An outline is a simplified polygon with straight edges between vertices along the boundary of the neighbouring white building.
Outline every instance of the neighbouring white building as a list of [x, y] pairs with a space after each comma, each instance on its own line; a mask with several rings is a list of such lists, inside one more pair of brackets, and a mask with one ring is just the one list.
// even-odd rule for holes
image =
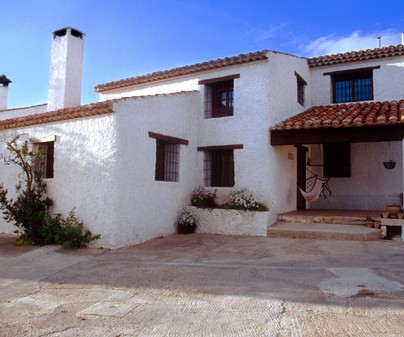
[[[308, 59], [268, 50], [200, 63], [99, 85], [94, 89], [100, 94], [100, 102], [80, 106], [81, 78], [84, 34], [69, 26], [53, 33], [48, 103], [28, 108], [7, 109], [7, 90], [13, 86], [7, 76], [0, 76], [0, 133], [9, 138], [18, 134], [40, 144], [46, 153], [44, 174], [50, 197], [55, 201], [54, 212], [66, 213], [74, 207], [78, 217], [94, 232], [102, 235], [96, 245], [111, 248], [123, 247], [173, 233], [178, 212], [189, 203], [192, 191], [199, 186], [216, 189], [223, 199], [233, 187], [247, 187], [265, 202], [274, 205], [268, 225], [276, 221], [277, 214], [297, 209], [314, 208], [382, 210], [389, 203], [402, 204], [403, 179], [404, 99], [404, 46], [400, 45]], [[307, 170], [328, 178], [332, 196], [308, 203], [302, 196], [297, 187], [304, 187], [309, 174]], [[15, 167], [1, 167], [0, 180], [12, 189], [18, 179]], [[13, 227], [1, 220], [1, 231], [11, 232]], [[395, 162], [394, 169], [386, 169], [383, 163]]]

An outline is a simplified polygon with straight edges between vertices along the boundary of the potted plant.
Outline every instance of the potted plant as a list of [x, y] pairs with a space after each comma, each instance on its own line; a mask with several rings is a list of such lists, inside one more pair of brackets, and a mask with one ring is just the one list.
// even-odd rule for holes
[[196, 228], [198, 224], [198, 219], [197, 217], [192, 210], [188, 209], [184, 209], [180, 214], [179, 216], [176, 224], [178, 233], [183, 234], [187, 234], [194, 233]]
[[206, 191], [203, 187], [199, 187], [199, 188], [195, 190], [192, 192], [191, 201], [192, 206], [193, 206], [201, 208], [215, 208], [218, 206], [215, 199], [216, 199], [216, 190], [212, 192]]
[[230, 193], [230, 200], [233, 208], [240, 210], [253, 211], [268, 211], [268, 207], [263, 203], [249, 191], [245, 188], [241, 188], [235, 189]]

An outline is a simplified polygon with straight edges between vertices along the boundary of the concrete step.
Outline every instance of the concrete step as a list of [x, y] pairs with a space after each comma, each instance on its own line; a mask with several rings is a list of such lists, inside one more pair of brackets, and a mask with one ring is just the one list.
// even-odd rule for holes
[[372, 228], [368, 228], [362, 225], [352, 225], [348, 226], [345, 224], [334, 224], [313, 222], [309, 223], [302, 223], [279, 221], [278, 222], [267, 228], [267, 237], [286, 238], [324, 239], [339, 240], [346, 240], [369, 241], [381, 239], [382, 235], [381, 230]]

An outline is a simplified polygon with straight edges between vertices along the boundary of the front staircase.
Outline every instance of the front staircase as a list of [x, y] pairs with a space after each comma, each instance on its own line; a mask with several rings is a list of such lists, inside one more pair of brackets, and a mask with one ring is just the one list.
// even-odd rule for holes
[[380, 229], [370, 228], [366, 227], [366, 218], [369, 217], [375, 222], [380, 222], [380, 212], [370, 211], [323, 210], [302, 210], [280, 214], [276, 223], [268, 227], [267, 232], [267, 237], [282, 238], [328, 239], [339, 240], [347, 240], [368, 241], [381, 239], [382, 235]]

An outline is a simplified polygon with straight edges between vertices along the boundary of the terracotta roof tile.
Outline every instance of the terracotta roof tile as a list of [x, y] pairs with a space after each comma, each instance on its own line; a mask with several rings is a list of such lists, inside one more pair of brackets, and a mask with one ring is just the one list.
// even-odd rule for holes
[[335, 128], [352, 127], [371, 126], [391, 124], [404, 124], [404, 99], [399, 101], [371, 102], [366, 102], [343, 104], [339, 104], [323, 106], [315, 106], [274, 126], [271, 130], [303, 129], [326, 128]]
[[175, 68], [170, 70], [160, 71], [145, 75], [134, 77], [99, 85], [95, 87], [95, 91], [100, 93], [107, 91], [155, 81], [168, 79], [181, 76], [193, 74], [201, 72], [240, 64], [268, 59], [267, 50], [257, 52], [245, 54], [243, 54], [233, 57], [229, 57], [205, 62], [192, 65]]
[[72, 119], [91, 116], [99, 115], [113, 112], [112, 107], [112, 102], [108, 101], [68, 108], [38, 114], [34, 114], [21, 117], [13, 118], [0, 121], [0, 130], [4, 130], [40, 124]]
[[307, 60], [310, 67], [314, 67], [327, 66], [360, 61], [399, 56], [404, 56], [404, 45], [398, 45], [396, 46], [391, 46], [380, 48], [363, 50], [329, 55], [311, 58]]

